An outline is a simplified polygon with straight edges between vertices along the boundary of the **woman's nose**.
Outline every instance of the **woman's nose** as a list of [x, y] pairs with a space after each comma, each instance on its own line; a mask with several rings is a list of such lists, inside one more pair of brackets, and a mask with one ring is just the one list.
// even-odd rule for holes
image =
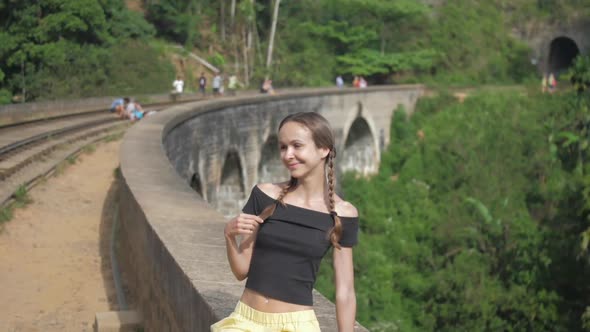
[[282, 156], [286, 159], [288, 159], [292, 158], [293, 154], [293, 149], [291, 147], [287, 147], [284, 151], [284, 156]]

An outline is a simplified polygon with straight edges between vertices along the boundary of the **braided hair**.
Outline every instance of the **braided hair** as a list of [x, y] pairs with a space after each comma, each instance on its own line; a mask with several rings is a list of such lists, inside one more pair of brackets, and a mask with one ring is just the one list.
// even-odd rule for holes
[[[327, 120], [322, 116], [314, 112], [302, 112], [289, 115], [280, 122], [279, 131], [287, 122], [295, 122], [304, 126], [311, 131], [313, 141], [317, 148], [326, 148], [330, 150], [325, 165], [327, 174], [328, 194], [328, 209], [333, 220], [334, 224], [328, 233], [328, 237], [332, 245], [336, 248], [341, 249], [339, 243], [342, 233], [342, 223], [340, 218], [335, 211], [335, 159], [336, 155], [335, 142], [333, 132]], [[274, 212], [278, 204], [285, 205], [283, 200], [286, 195], [297, 187], [299, 181], [295, 178], [291, 177], [287, 185], [283, 187], [275, 203], [268, 206], [262, 211], [259, 217], [264, 220], [271, 216]]]

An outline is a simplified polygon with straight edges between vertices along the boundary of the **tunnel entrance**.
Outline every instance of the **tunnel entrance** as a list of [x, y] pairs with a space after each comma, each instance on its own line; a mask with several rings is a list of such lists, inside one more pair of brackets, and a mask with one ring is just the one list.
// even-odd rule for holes
[[278, 146], [278, 139], [276, 135], [272, 135], [267, 140], [262, 149], [260, 160], [258, 166], [258, 182], [265, 183], [283, 182], [289, 179], [289, 174], [281, 161]]
[[226, 158], [222, 168], [221, 179], [217, 196], [217, 210], [227, 217], [232, 216], [238, 213], [244, 203], [245, 197], [244, 183], [242, 173], [242, 167], [238, 153], [235, 151], [230, 151], [226, 156]]
[[579, 49], [576, 43], [571, 39], [567, 37], [558, 37], [553, 40], [550, 45], [548, 69], [548, 73], [554, 73], [556, 76], [565, 71], [572, 65], [573, 61], [580, 53]]
[[372, 133], [366, 120], [359, 116], [353, 123], [345, 142], [343, 157], [341, 163], [341, 169], [343, 172], [350, 171], [355, 171], [365, 175], [371, 174], [377, 172], [377, 152]]

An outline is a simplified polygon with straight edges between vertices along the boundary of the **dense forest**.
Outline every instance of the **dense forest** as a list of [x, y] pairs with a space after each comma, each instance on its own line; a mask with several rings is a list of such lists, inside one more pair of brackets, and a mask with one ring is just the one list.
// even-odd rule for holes
[[[361, 237], [354, 254], [359, 320], [373, 331], [590, 331], [590, 219], [590, 131], [590, 57], [578, 57], [571, 73], [576, 88], [556, 94], [542, 94], [537, 88], [524, 94], [512, 92], [475, 92], [462, 103], [449, 94], [419, 100], [414, 114], [410, 118], [403, 109], [397, 110], [391, 125], [391, 143], [383, 154], [378, 174], [366, 179], [347, 173], [342, 184], [346, 199], [355, 204], [360, 212]], [[329, 259], [323, 263], [317, 288], [333, 299], [332, 271]]]
[[0, 103], [109, 95], [166, 92], [174, 75], [184, 76], [190, 90], [195, 74], [189, 71], [181, 73], [170, 62], [171, 45], [180, 45], [227, 72], [235, 72], [242, 82], [255, 87], [266, 74], [272, 76], [276, 86], [307, 86], [330, 85], [336, 75], [342, 75], [349, 83], [354, 75], [365, 75], [371, 84], [405, 82], [417, 82], [446, 85], [462, 85], [522, 83], [534, 78], [535, 72], [529, 61], [529, 48], [510, 34], [512, 30], [533, 21], [550, 22], [567, 17], [582, 17], [590, 12], [588, 0], [524, 0], [508, 1], [456, 0], [452, 1], [412, 0], [305, 0], [291, 1], [269, 0], [43, 0], [1, 0], [0, 5]]
[[[354, 75], [364, 75], [371, 84], [421, 82], [439, 88], [438, 96], [420, 99], [412, 116], [399, 108], [391, 125], [391, 143], [382, 154], [379, 173], [366, 178], [346, 173], [341, 184], [346, 198], [360, 209], [361, 239], [354, 252], [359, 321], [373, 331], [590, 331], [590, 92], [590, 57], [579, 57], [561, 80], [572, 83], [553, 95], [538, 92], [540, 78], [530, 61], [530, 48], [510, 33], [529, 24], [548, 24], [590, 15], [590, 0], [421, 0], [154, 0], [136, 1], [110, 0], [0, 0], [0, 103], [82, 97], [167, 92], [175, 75], [184, 76], [190, 91], [194, 72], [179, 72], [171, 61], [171, 53], [181, 57], [192, 51], [226, 72], [233, 72], [252, 87], [268, 74], [278, 86], [331, 86], [335, 75], [342, 75], [348, 83]], [[329, 256], [323, 265], [317, 288], [329, 298], [334, 296]], [[458, 85], [477, 88], [461, 103], [444, 89]], [[515, 92], [496, 90], [479, 91], [477, 87], [481, 85], [521, 85]]]

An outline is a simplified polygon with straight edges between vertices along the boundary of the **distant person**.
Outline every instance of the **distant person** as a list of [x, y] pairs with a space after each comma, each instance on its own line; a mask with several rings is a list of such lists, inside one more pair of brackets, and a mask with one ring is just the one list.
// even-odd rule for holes
[[199, 78], [199, 90], [203, 97], [206, 93], [207, 80], [203, 73], [201, 73], [201, 75]]
[[552, 93], [556, 91], [557, 86], [557, 82], [553, 73], [550, 73], [548, 80], [548, 84], [550, 93]]
[[177, 94], [182, 94], [183, 92], [184, 82], [180, 77], [176, 77], [178, 78], [173, 82], [174, 92]]
[[359, 82], [359, 88], [366, 88], [368, 86], [367, 82], [362, 75], [361, 77], [360, 75]]
[[125, 110], [126, 112], [126, 116], [129, 120], [134, 121], [136, 121], [142, 118], [143, 118], [144, 113], [142, 108], [140, 104], [137, 102], [128, 98], [125, 98], [126, 106]]
[[336, 85], [338, 88], [342, 88], [344, 87], [344, 83], [343, 79], [341, 75], [338, 75], [336, 78]]
[[241, 84], [239, 82], [236, 75], [235, 74], [231, 74], [228, 81], [228, 85], [229, 95], [234, 96], [236, 95], [236, 91]]
[[124, 102], [123, 109], [124, 109], [123, 113], [121, 117], [127, 119], [129, 119], [129, 114], [128, 109], [132, 111], [134, 108], [134, 106], [130, 105], [131, 103], [131, 101], [129, 97], [124, 97]]
[[225, 77], [224, 75], [220, 75], [221, 77], [221, 81], [219, 89], [219, 93], [220, 95], [224, 95], [225, 89]]
[[263, 80], [260, 86], [260, 93], [267, 93], [266, 86], [266, 80], [267, 79]]
[[125, 102], [123, 98], [118, 98], [114, 100], [110, 107], [109, 111], [116, 114], [119, 117], [123, 117], [123, 115], [125, 107]]
[[184, 82], [180, 77], [176, 77], [178, 78], [172, 83], [174, 89], [173, 90], [171, 94], [173, 102], [174, 101], [176, 101], [179, 96], [183, 93]]
[[218, 72], [214, 77], [212, 83], [213, 92], [214, 96], [219, 96], [221, 92], [220, 90], [222, 85], [222, 79], [220, 74]]
[[542, 88], [542, 93], [546, 93], [548, 90], [548, 81], [547, 74], [543, 74], [543, 77], [541, 82]]
[[354, 76], [353, 83], [352, 83], [354, 88], [359, 88], [360, 86], [360, 80], [358, 76]]
[[272, 85], [272, 80], [268, 79], [265, 79], [261, 87], [261, 93], [269, 94], [273, 94], [275, 93]]

